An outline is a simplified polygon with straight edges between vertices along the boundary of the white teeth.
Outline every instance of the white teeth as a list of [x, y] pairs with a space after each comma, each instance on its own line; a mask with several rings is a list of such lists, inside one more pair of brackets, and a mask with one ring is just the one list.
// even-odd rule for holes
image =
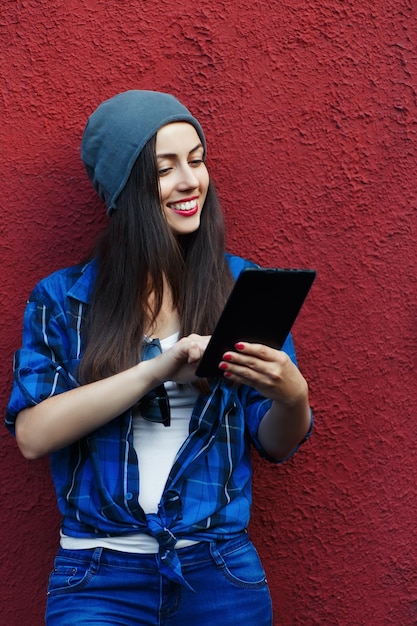
[[188, 211], [194, 209], [196, 205], [196, 202], [197, 201], [193, 200], [191, 201], [180, 203], [176, 203], [172, 205], [171, 205], [173, 209], [181, 211]]

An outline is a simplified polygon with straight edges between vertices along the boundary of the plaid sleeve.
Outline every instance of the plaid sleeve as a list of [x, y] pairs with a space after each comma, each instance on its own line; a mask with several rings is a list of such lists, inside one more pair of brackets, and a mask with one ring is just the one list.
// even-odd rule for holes
[[[271, 405], [271, 401], [264, 398], [255, 390], [249, 387], [245, 387], [245, 415], [246, 427], [249, 433], [252, 442], [261, 456], [274, 463], [282, 463], [292, 456], [299, 448], [310, 436], [313, 426], [313, 417], [311, 413], [311, 422], [309, 430], [304, 438], [286, 458], [278, 461], [267, 454], [263, 448], [258, 438], [258, 432], [259, 424], [265, 414], [269, 409]], [[286, 352], [297, 367], [297, 362], [295, 348], [291, 334], [289, 334], [281, 350]]]
[[46, 302], [46, 298], [40, 299], [35, 288], [27, 304], [24, 316], [22, 347], [15, 353], [13, 366], [14, 374], [14, 380], [11, 395], [7, 409], [5, 423], [8, 429], [14, 434], [14, 427], [17, 414], [23, 409], [37, 404], [49, 397], [66, 391], [78, 385], [69, 372], [69, 349], [67, 333], [64, 326], [58, 322], [57, 315], [52, 312], [53, 304]]

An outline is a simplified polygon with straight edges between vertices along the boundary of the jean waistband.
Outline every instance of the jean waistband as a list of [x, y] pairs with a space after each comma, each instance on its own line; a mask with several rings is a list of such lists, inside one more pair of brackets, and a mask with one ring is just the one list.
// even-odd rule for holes
[[[60, 547], [57, 554], [60, 558], [66, 558], [84, 563], [93, 561], [97, 561], [103, 564], [112, 565], [116, 567], [145, 567], [151, 569], [158, 569], [158, 560], [157, 555], [136, 553], [117, 551], [102, 547], [83, 549], [70, 550]], [[211, 560], [211, 555], [214, 548], [224, 555], [238, 549], [249, 541], [247, 530], [242, 532], [232, 538], [207, 540], [201, 540], [197, 543], [191, 546], [179, 548], [176, 552], [183, 568], [189, 565], [203, 562], [207, 560]]]

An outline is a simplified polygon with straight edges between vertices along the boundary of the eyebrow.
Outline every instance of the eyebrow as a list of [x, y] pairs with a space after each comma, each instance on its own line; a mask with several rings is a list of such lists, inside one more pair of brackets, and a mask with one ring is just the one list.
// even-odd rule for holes
[[[175, 153], [163, 153], [155, 155], [158, 158], [173, 158], [177, 156], [177, 154]], [[203, 148], [203, 146], [201, 142], [198, 144], [188, 152], [189, 155], [196, 151], [200, 148]]]

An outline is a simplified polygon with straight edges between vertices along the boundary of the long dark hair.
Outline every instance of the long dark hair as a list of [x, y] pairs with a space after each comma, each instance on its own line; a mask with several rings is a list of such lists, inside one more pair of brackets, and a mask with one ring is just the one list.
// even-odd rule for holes
[[[78, 370], [79, 381], [83, 384], [104, 378], [131, 367], [140, 360], [145, 328], [154, 322], [162, 306], [164, 281], [168, 284], [172, 292], [173, 304], [180, 313], [180, 337], [194, 332], [204, 335], [211, 333], [232, 287], [233, 280], [224, 255], [225, 244], [224, 223], [216, 192], [210, 180], [198, 230], [189, 235], [175, 237], [167, 223], [160, 204], [154, 136], [146, 145], [140, 154], [95, 252], [98, 268], [98, 275], [93, 289], [92, 300], [83, 330], [86, 348]], [[149, 297], [152, 293], [154, 300], [153, 311], [149, 310]]]

